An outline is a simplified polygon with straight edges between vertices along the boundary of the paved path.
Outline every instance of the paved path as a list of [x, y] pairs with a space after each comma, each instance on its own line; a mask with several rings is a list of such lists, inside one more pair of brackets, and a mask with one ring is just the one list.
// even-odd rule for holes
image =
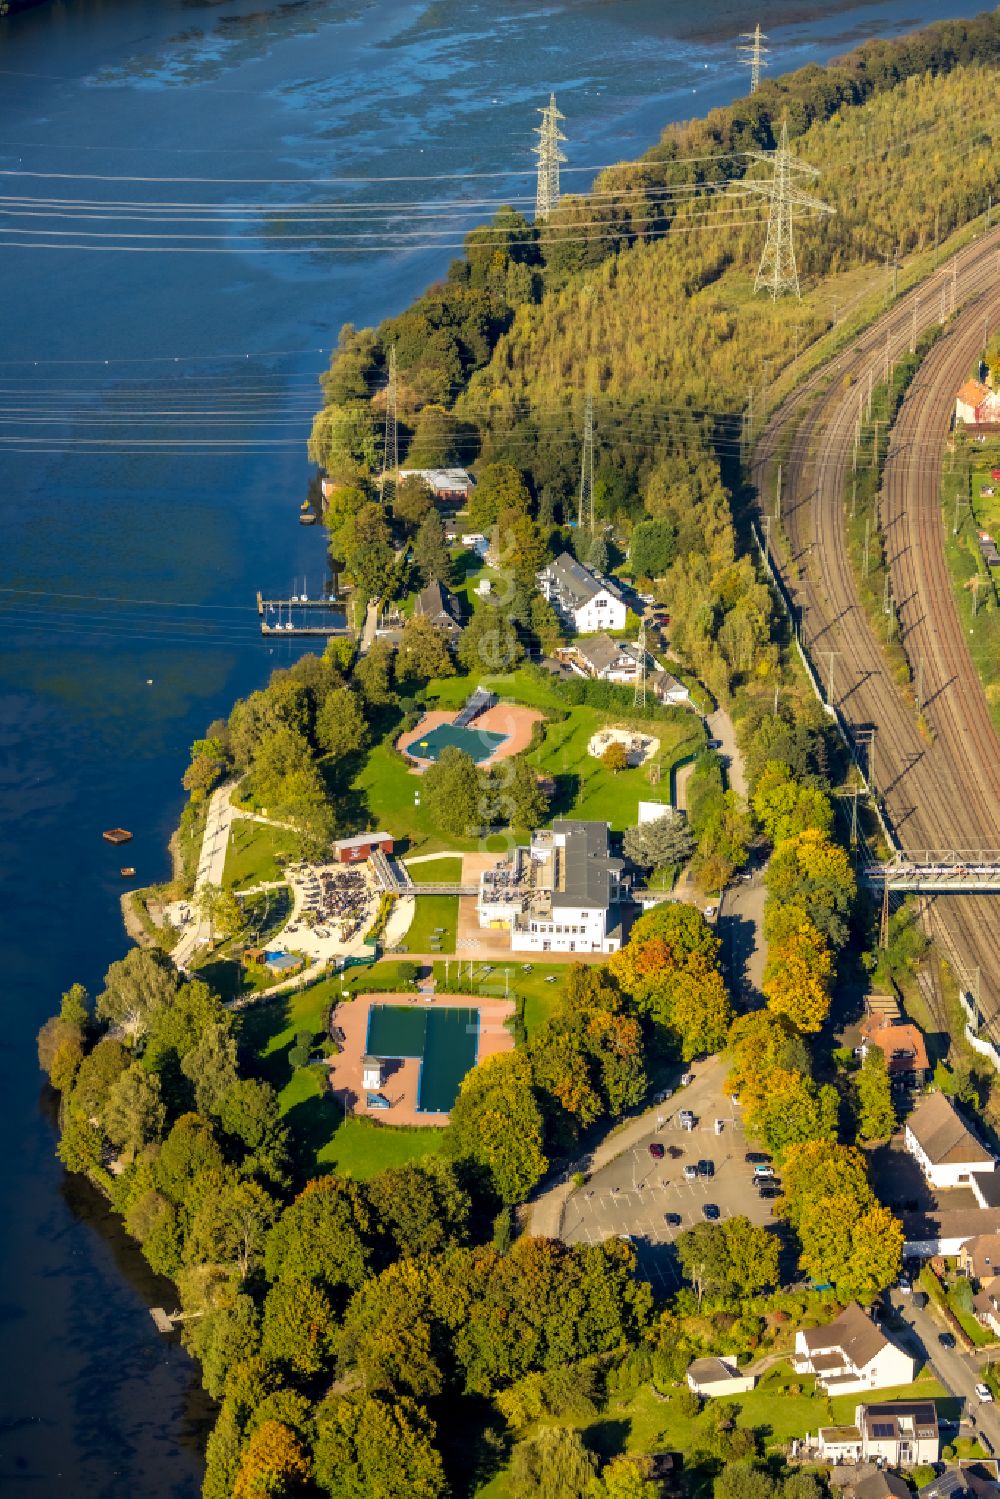
[[742, 754], [737, 743], [735, 730], [732, 719], [724, 709], [720, 708], [706, 717], [705, 721], [711, 738], [722, 742], [718, 752], [725, 764], [731, 789], [741, 798], [747, 797], [747, 785]]
[[359, 654], [364, 655], [368, 652], [375, 640], [379, 614], [378, 601], [373, 599], [368, 602], [365, 620], [359, 644]]
[[919, 1357], [927, 1360], [937, 1377], [949, 1392], [965, 1401], [963, 1415], [973, 1420], [980, 1438], [985, 1437], [990, 1444], [989, 1451], [1000, 1454], [1000, 1414], [995, 1404], [981, 1404], [975, 1393], [975, 1385], [980, 1379], [980, 1366], [995, 1354], [966, 1354], [960, 1348], [946, 1349], [939, 1342], [939, 1335], [945, 1328], [944, 1320], [939, 1320], [930, 1301], [924, 1310], [914, 1305], [912, 1295], [906, 1296], [893, 1289], [889, 1295], [900, 1341]]
[[[232, 819], [234, 814], [230, 798], [237, 781], [230, 781], [219, 787], [210, 798], [195, 884], [192, 904], [196, 913], [199, 894], [209, 884], [221, 886]], [[185, 929], [173, 950], [172, 957], [178, 969], [185, 970], [198, 949], [211, 940], [211, 923], [196, 914], [190, 925]]]
[[713, 1056], [703, 1063], [691, 1065], [696, 1079], [688, 1088], [677, 1091], [667, 1103], [654, 1104], [613, 1131], [588, 1155], [571, 1164], [564, 1175], [545, 1190], [529, 1204], [528, 1231], [532, 1235], [556, 1238], [560, 1236], [563, 1212], [575, 1189], [571, 1177], [577, 1170], [592, 1175], [643, 1141], [661, 1117], [669, 1122], [680, 1108], [691, 1108], [697, 1113], [700, 1105], [706, 1098], [717, 1095], [722, 1083], [724, 1064], [719, 1056]]

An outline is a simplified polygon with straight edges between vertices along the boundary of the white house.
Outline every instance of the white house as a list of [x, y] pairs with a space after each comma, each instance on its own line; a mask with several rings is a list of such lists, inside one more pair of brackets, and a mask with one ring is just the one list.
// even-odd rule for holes
[[756, 1385], [756, 1376], [741, 1373], [735, 1364], [719, 1357], [703, 1357], [693, 1361], [686, 1371], [687, 1384], [695, 1394], [707, 1397], [724, 1397], [750, 1392]]
[[854, 1425], [820, 1428], [818, 1435], [818, 1450], [822, 1460], [836, 1463], [880, 1460], [892, 1467], [909, 1467], [934, 1463], [939, 1457], [939, 1432], [936, 1408], [933, 1401], [889, 1402], [878, 1404], [860, 1405], [856, 1408]]
[[361, 1058], [362, 1070], [362, 1087], [369, 1092], [379, 1092], [383, 1084], [383, 1064], [381, 1059], [366, 1055]]
[[610, 856], [608, 823], [559, 819], [550, 828], [533, 832], [530, 846], [518, 846], [496, 866], [482, 873], [477, 904], [480, 927], [509, 931], [512, 952], [565, 952], [612, 953], [622, 946], [622, 902], [628, 893], [622, 879], [624, 860]]
[[429, 487], [437, 499], [454, 503], [461, 503], [466, 500], [475, 482], [473, 478], [464, 468], [425, 468], [421, 469], [400, 469], [398, 478], [401, 483], [410, 478], [420, 479]]
[[569, 553], [564, 552], [538, 574], [540, 590], [562, 618], [580, 634], [623, 629], [626, 622], [627, 609], [624, 599], [616, 586], [576, 561]]
[[614, 640], [604, 632], [584, 639], [567, 648], [561, 653], [573, 671], [582, 676], [600, 680], [630, 685], [635, 681], [638, 670], [638, 645]]
[[950, 1100], [938, 1091], [923, 1098], [907, 1119], [904, 1134], [906, 1148], [918, 1162], [929, 1184], [936, 1189], [943, 1189], [971, 1185], [976, 1175], [995, 1172], [996, 1161], [961, 1119]]
[[833, 1322], [823, 1327], [799, 1330], [796, 1335], [794, 1365], [797, 1372], [815, 1375], [818, 1384], [831, 1394], [845, 1394], [909, 1384], [916, 1375], [916, 1360], [892, 1343], [857, 1303], [850, 1303]]

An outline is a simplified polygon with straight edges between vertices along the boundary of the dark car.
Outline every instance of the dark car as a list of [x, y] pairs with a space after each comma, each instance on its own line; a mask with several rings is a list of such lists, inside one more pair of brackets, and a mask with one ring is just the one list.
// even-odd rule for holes
[[938, 1342], [944, 1348], [953, 1350], [956, 1346], [956, 1339], [952, 1333], [945, 1331], [938, 1334]]
[[761, 1183], [758, 1187], [758, 1193], [760, 1198], [765, 1200], [777, 1198], [782, 1195], [781, 1187], [771, 1182]]
[[663, 1158], [665, 1154], [665, 1148], [661, 1143], [655, 1142], [648, 1143], [648, 1151], [651, 1157], [658, 1160]]
[[709, 1221], [715, 1221], [719, 1219], [720, 1213], [718, 1206], [712, 1203], [705, 1203], [701, 1206], [704, 1218]]
[[697, 1168], [699, 1175], [711, 1178], [715, 1176], [715, 1169], [714, 1162], [709, 1159], [703, 1159], [698, 1162]]
[[766, 1153], [752, 1150], [745, 1153], [745, 1163], [753, 1165], [762, 1164], [766, 1164], [771, 1161], [771, 1157]]
[[681, 1215], [674, 1212], [669, 1212], [664, 1214], [664, 1221], [669, 1226], [679, 1226], [682, 1221]]

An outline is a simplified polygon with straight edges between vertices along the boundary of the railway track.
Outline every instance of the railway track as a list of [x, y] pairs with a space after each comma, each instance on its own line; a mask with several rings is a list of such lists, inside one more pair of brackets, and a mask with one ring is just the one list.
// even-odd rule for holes
[[[984, 316], [995, 326], [1000, 318], [1000, 229], [975, 240], [861, 334], [854, 343], [792, 394], [775, 412], [753, 451], [752, 474], [763, 508], [770, 509], [775, 456], [790, 423], [794, 432], [783, 465], [783, 519], [791, 556], [779, 560], [779, 569], [800, 619], [803, 641], [825, 680], [834, 682], [832, 699], [852, 732], [873, 724], [876, 730], [874, 778], [903, 847], [1000, 846], [1000, 749], [962, 635], [945, 564], [938, 484], [955, 389], [981, 338]], [[885, 364], [909, 351], [913, 335], [939, 319], [942, 297], [963, 310], [925, 360], [894, 425], [885, 478], [883, 504], [890, 569], [907, 649], [923, 660], [925, 711], [934, 739], [922, 735], [912, 706], [903, 696], [861, 603], [848, 554], [844, 499], [860, 390], [883, 379]], [[941, 897], [931, 910], [932, 927], [967, 982], [976, 984], [989, 1029], [1000, 1030], [1000, 897]]]

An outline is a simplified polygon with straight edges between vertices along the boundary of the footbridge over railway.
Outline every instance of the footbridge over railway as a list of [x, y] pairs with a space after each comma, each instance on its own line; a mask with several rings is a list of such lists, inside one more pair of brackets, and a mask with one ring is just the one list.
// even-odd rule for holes
[[1000, 850], [935, 849], [899, 852], [886, 863], [870, 863], [859, 870], [861, 881], [875, 890], [903, 894], [1000, 894]]

